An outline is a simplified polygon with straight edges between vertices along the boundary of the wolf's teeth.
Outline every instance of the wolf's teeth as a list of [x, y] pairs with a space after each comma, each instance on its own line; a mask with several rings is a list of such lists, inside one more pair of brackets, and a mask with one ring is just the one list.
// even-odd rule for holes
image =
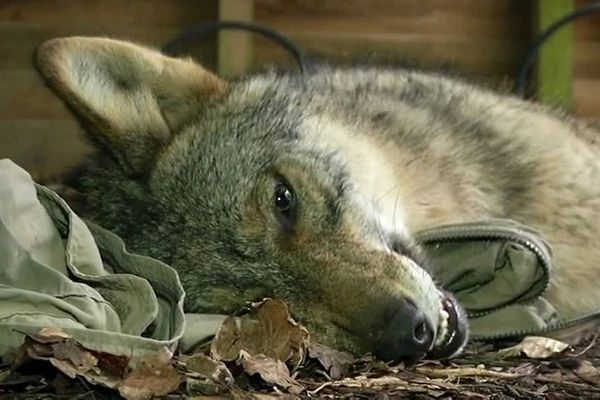
[[440, 303], [439, 323], [438, 328], [438, 332], [434, 346], [438, 346], [443, 343], [445, 339], [448, 332], [448, 324], [449, 314], [445, 311], [444, 307]]

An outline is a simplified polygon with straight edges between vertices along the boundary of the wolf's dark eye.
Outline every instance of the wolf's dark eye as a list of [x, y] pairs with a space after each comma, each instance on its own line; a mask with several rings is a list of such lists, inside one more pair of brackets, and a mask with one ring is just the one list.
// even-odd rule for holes
[[294, 195], [290, 188], [283, 183], [278, 183], [275, 188], [274, 199], [274, 204], [277, 210], [281, 213], [285, 215], [290, 214], [293, 208], [295, 200]]

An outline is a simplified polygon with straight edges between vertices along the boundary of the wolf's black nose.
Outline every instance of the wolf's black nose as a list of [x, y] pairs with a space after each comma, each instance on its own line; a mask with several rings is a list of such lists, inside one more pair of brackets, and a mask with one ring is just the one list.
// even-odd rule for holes
[[410, 361], [415, 361], [423, 357], [430, 350], [434, 337], [433, 329], [427, 321], [423, 312], [417, 308], [412, 301], [405, 299], [394, 303], [388, 310], [385, 315], [390, 319], [376, 346], [376, 355], [380, 358], [386, 361], [399, 361], [403, 360]]

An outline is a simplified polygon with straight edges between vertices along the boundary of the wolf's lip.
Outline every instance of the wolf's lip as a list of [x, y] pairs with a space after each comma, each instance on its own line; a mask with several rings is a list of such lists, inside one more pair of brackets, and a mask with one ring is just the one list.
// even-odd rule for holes
[[468, 335], [468, 330], [465, 312], [458, 303], [451, 295], [444, 292], [442, 302], [443, 309], [448, 315], [448, 330], [442, 343], [435, 347], [427, 354], [427, 358], [438, 359], [443, 359], [450, 358], [460, 353], [467, 341]]

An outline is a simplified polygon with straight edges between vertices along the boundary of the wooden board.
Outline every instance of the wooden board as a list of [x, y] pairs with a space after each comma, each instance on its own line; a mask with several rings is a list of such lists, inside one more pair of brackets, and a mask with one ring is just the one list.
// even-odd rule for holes
[[[249, 69], [252, 62], [253, 41], [251, 33], [240, 30], [220, 30], [218, 36], [218, 71], [220, 76], [225, 77], [233, 77], [244, 73]], [[254, 15], [254, 5], [252, 0], [220, 0], [219, 5], [219, 19], [225, 21], [233, 21], [252, 22]]]
[[[600, 119], [600, 14], [596, 14], [578, 19], [574, 25], [574, 30], [575, 40], [573, 52], [573, 108], [576, 113], [583, 116]], [[593, 2], [589, 0], [576, 0], [577, 7]]]
[[[463, 71], [483, 76], [512, 77], [530, 36], [530, 7], [521, 0], [457, 0], [449, 1], [437, 0], [405, 1], [385, 0], [371, 1], [349, 0], [296, 1], [284, 0], [255, 0], [255, 17], [257, 22], [271, 26], [292, 37], [309, 51], [331, 56], [339, 60], [348, 60], [359, 58], [388, 62], [415, 60], [427, 66], [451, 65]], [[288, 55], [274, 44], [258, 38], [255, 47], [255, 66], [270, 62], [292, 66]]]
[[[59, 172], [81, 159], [89, 148], [80, 129], [72, 116], [58, 98], [47, 89], [33, 67], [32, 60], [34, 49], [44, 41], [54, 37], [77, 35], [100, 35], [126, 39], [157, 47], [161, 46], [182, 30], [194, 24], [217, 18], [218, 1], [173, 0], [167, 1], [155, 0], [1, 0], [0, 5], [0, 158], [10, 158], [33, 173]], [[188, 52], [213, 70], [216, 66], [216, 44], [214, 39], [201, 42]]]

